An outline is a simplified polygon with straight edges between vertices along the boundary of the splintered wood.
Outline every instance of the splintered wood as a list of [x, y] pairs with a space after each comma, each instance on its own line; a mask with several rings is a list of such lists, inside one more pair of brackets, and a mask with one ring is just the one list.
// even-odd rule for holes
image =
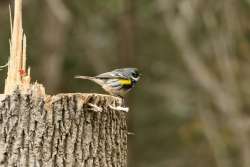
[[[10, 94], [19, 86], [21, 89], [26, 90], [30, 87], [30, 71], [29, 69], [27, 73], [26, 66], [26, 37], [24, 33], [23, 34], [22, 21], [22, 0], [15, 0], [14, 15], [14, 20], [12, 25], [12, 18], [9, 19], [11, 20], [11, 29], [10, 50], [10, 56], [8, 64], [8, 70], [7, 77], [5, 81], [5, 89], [4, 93], [6, 94]], [[10, 11], [10, 17], [11, 17], [11, 9]]]

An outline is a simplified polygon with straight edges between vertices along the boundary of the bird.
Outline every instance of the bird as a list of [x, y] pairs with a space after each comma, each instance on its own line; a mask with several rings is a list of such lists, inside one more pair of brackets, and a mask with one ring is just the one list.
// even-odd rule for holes
[[84, 79], [92, 81], [98, 84], [107, 92], [111, 95], [116, 96], [123, 98], [124, 98], [127, 93], [133, 88], [134, 88], [136, 84], [139, 80], [141, 76], [141, 74], [138, 70], [137, 68], [119, 68], [121, 69], [116, 69], [112, 71], [103, 73], [96, 76], [90, 77], [92, 76], [75, 76], [75, 78], [82, 79]]

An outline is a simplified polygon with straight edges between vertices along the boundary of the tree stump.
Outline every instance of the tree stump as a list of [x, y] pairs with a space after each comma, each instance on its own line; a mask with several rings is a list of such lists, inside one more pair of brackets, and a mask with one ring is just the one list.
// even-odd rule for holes
[[53, 95], [55, 96], [46, 95], [44, 86], [35, 83], [31, 83], [31, 69], [26, 67], [26, 36], [23, 32], [22, 23], [22, 0], [15, 0], [14, 15], [13, 24], [11, 20], [10, 57], [8, 63], [8, 72], [5, 84], [5, 89], [4, 94], [0, 94], [0, 167], [62, 167], [79, 167], [127, 167], [127, 125], [126, 123], [127, 115], [123, 110], [127, 108], [122, 107], [122, 99], [108, 95], [94, 94], [86, 94], [74, 93]]
[[2, 94], [0, 100], [0, 166], [40, 167], [41, 166], [47, 167], [54, 166], [65, 167], [69, 166], [96, 167], [127, 167], [127, 114], [122, 111], [114, 109], [122, 105], [122, 100], [113, 96], [96, 94], [82, 94], [78, 93], [60, 94], [53, 96], [46, 95], [44, 96], [37, 95], [36, 89], [31, 89], [24, 93], [17, 88], [11, 95]]

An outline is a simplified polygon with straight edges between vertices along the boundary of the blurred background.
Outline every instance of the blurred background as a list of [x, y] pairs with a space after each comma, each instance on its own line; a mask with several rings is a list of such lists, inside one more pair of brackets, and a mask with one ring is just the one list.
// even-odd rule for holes
[[[53, 94], [67, 92], [93, 92], [104, 93], [100, 87], [90, 82], [73, 79], [73, 75], [94, 75], [117, 68], [126, 67], [138, 67], [144, 76], [127, 98], [127, 103], [130, 108], [129, 117], [129, 131], [136, 134], [129, 136], [129, 167], [250, 167], [250, 59], [249, 55], [250, 47], [250, 0], [244, 0], [137, 0], [109, 0], [105, 1], [93, 0], [46, 0], [42, 1], [34, 0], [24, 0], [23, 11], [23, 25], [27, 38], [28, 63], [31, 67], [32, 79], [45, 85], [47, 94]], [[9, 0], [0, 0], [0, 65], [4, 65], [8, 61], [9, 51], [10, 24], [9, 17]], [[3, 93], [4, 81], [6, 70], [0, 72], [0, 87]]]

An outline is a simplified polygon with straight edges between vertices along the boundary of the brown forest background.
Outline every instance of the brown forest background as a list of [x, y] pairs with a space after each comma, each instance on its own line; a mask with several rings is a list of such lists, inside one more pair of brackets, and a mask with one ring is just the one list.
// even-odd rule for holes
[[[54, 94], [61, 92], [103, 92], [100, 87], [90, 82], [72, 79], [75, 74], [92, 75], [118, 68], [130, 66], [138, 67], [144, 75], [133, 92], [127, 97], [130, 108], [129, 119], [129, 129], [136, 134], [129, 136], [129, 167], [250, 167], [250, 59], [249, 55], [250, 45], [250, 0], [244, 0], [148, 0], [110, 0], [106, 1], [90, 0], [46, 0], [42, 1], [34, 0], [25, 0], [23, 11], [24, 30], [27, 35], [27, 41], [28, 63], [31, 67], [32, 79], [45, 85], [47, 93]], [[8, 4], [14, 2], [6, 0], [0, 0], [0, 66], [8, 61], [10, 29]], [[6, 69], [0, 72], [0, 85], [2, 92], [6, 75]]]

